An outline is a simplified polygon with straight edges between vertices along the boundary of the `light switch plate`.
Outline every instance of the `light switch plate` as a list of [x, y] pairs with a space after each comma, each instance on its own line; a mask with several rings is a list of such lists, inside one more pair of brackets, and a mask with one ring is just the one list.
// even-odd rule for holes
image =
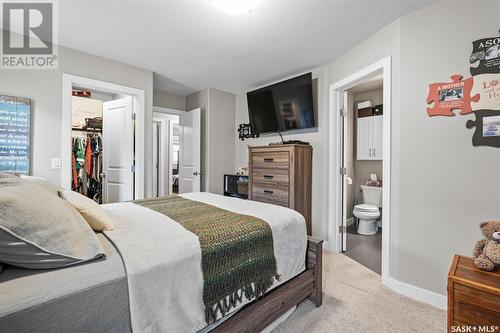
[[59, 158], [52, 158], [51, 161], [51, 169], [61, 169], [61, 159]]

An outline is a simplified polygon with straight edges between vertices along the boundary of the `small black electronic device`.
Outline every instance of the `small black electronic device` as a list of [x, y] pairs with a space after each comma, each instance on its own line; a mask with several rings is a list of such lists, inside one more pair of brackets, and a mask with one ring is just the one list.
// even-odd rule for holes
[[287, 140], [279, 142], [271, 143], [268, 145], [279, 145], [292, 144], [309, 145], [309, 143], [307, 142], [302, 141], [298, 140]]
[[287, 140], [282, 143], [284, 144], [294, 144], [309, 145], [309, 144], [310, 143], [299, 140]]

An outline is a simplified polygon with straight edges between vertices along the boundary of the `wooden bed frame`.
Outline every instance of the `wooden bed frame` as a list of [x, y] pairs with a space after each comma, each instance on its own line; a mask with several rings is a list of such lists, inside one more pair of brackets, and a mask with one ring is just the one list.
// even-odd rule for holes
[[307, 298], [314, 302], [317, 308], [322, 305], [322, 245], [323, 241], [308, 236], [308, 242], [306, 256], [306, 270], [297, 276], [271, 291], [258, 300], [248, 304], [236, 313], [212, 330], [212, 332], [220, 333], [235, 332], [259, 332], [268, 326], [293, 307]]

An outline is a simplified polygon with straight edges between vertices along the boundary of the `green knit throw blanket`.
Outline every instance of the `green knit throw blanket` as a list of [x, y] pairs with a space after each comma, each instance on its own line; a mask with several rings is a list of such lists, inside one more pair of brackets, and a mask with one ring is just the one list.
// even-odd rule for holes
[[206, 321], [209, 325], [215, 321], [219, 312], [223, 315], [242, 301], [243, 295], [249, 300], [262, 296], [274, 282], [274, 278], [278, 279], [274, 254], [272, 232], [270, 226], [264, 221], [252, 216], [238, 214], [200, 202], [187, 199], [177, 196], [172, 196], [132, 201], [135, 203], [163, 214], [167, 216], [198, 236], [201, 248], [202, 268], [204, 279], [203, 297]]

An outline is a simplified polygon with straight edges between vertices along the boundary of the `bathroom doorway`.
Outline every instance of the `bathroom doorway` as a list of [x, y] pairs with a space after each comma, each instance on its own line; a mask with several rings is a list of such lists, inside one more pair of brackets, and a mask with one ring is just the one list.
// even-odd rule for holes
[[330, 112], [331, 110], [329, 140], [330, 161], [329, 165], [330, 177], [329, 191], [332, 202], [329, 211], [331, 225], [329, 237], [335, 250], [344, 254], [382, 276], [382, 282], [386, 283], [389, 278], [390, 180], [390, 164], [391, 144], [390, 140], [391, 82], [391, 59], [389, 57], [358, 71], [330, 86]]
[[345, 243], [343, 247], [344, 254], [380, 275], [381, 273], [382, 229], [383, 153], [382, 141], [383, 137], [383, 74], [376, 74], [362, 80], [344, 92], [345, 103], [343, 134], [343, 160], [345, 169], [346, 185], [343, 192], [345, 203]]

